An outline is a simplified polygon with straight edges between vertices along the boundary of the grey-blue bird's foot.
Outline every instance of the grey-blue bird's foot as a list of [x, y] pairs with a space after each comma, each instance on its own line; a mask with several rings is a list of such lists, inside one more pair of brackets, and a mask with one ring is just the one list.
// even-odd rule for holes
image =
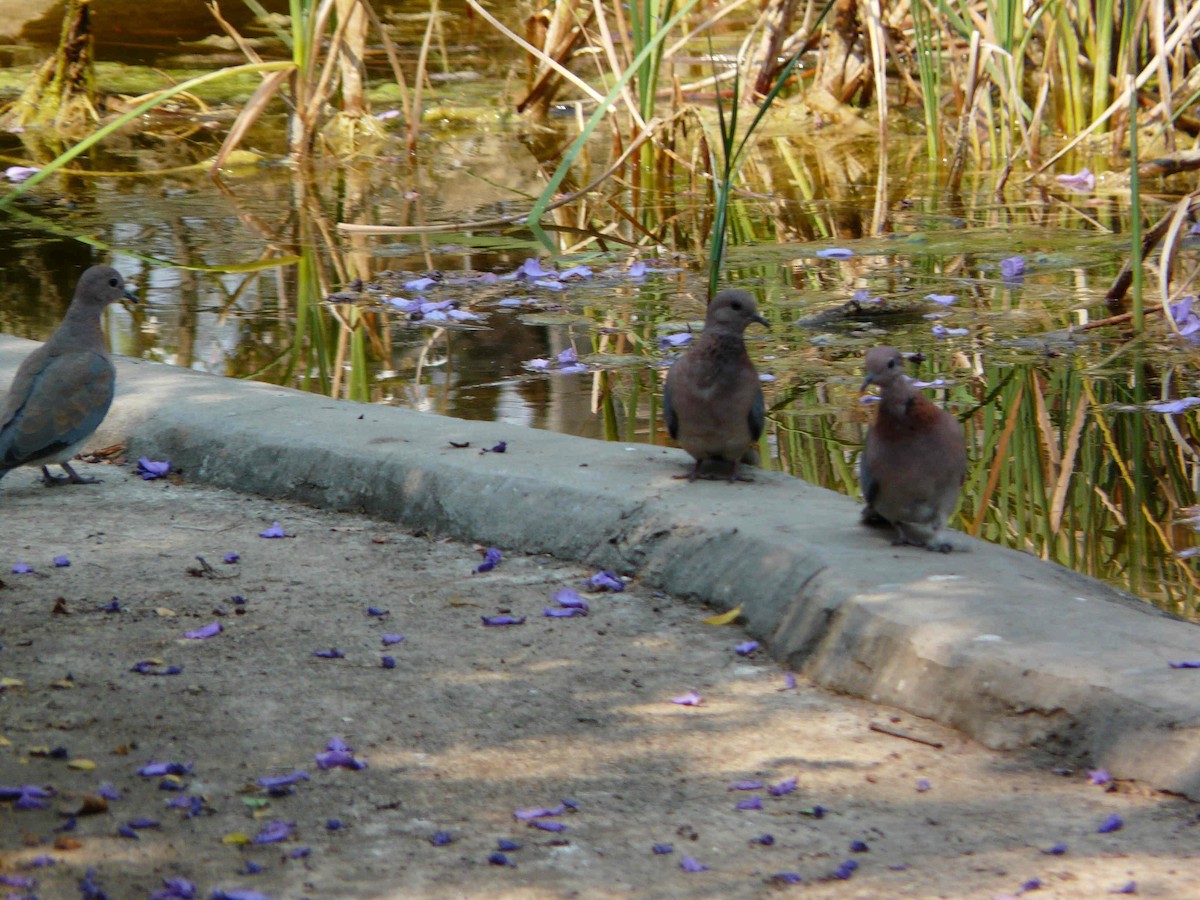
[[97, 484], [102, 482], [99, 478], [80, 476], [67, 461], [59, 464], [67, 474], [56, 476], [51, 474], [47, 466], [42, 466], [43, 482], [46, 487], [54, 487], [66, 484]]
[[886, 527], [891, 524], [876, 512], [873, 507], [868, 505], [863, 508], [861, 515], [861, 524], [870, 527]]

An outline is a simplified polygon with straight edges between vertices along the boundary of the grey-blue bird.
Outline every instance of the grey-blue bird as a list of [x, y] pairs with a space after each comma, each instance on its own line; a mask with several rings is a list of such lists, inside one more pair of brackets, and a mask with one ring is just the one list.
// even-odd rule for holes
[[667, 376], [663, 398], [663, 412], [669, 434], [696, 460], [688, 476], [693, 481], [707, 463], [728, 464], [730, 482], [737, 478], [739, 462], [756, 462], [754, 447], [763, 430], [765, 414], [763, 394], [757, 372], [747, 353], [744, 341], [744, 330], [753, 321], [769, 327], [769, 323], [759, 314], [754, 298], [739, 289], [718, 292], [707, 308], [704, 331], [681, 358], [673, 364]]
[[866, 354], [866, 376], [861, 390], [874, 383], [881, 390], [877, 416], [869, 430], [859, 462], [860, 482], [866, 504], [862, 520], [871, 525], [883, 520], [897, 529], [897, 544], [911, 544], [946, 553], [953, 548], [939, 533], [956, 506], [967, 469], [967, 457], [962, 427], [955, 417], [922, 395], [904, 371], [902, 355], [896, 348], [881, 345]]
[[[93, 266], [83, 273], [63, 321], [47, 341], [24, 360], [18, 370], [0, 412], [0, 478], [18, 466], [41, 466], [46, 486], [64, 483], [95, 483], [98, 479], [81, 477], [68, 462], [104, 420], [114, 396], [115, 373], [101, 329], [101, 313], [110, 303], [124, 298], [137, 302], [118, 271], [108, 266]], [[67, 475], [52, 476], [47, 465], [59, 464]]]

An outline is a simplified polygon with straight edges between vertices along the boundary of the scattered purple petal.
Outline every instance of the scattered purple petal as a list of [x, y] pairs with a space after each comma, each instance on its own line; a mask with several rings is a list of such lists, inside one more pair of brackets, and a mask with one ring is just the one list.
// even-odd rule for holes
[[325, 827], [327, 831], [337, 831], [341, 830], [345, 827], [343, 822], [339, 819], [335, 818], [330, 818], [326, 820]]
[[543, 608], [543, 617], [560, 618], [583, 617], [588, 615], [587, 610], [576, 608]]
[[391, 612], [377, 607], [371, 606], [367, 608], [367, 616], [381, 617], [389, 615]]
[[119, 825], [117, 831], [118, 835], [126, 839], [139, 840], [139, 836], [133, 828], [125, 824]]
[[643, 261], [638, 260], [631, 264], [625, 274], [627, 277], [635, 279], [645, 277], [647, 271], [647, 267]]
[[406, 281], [402, 287], [407, 291], [417, 292], [425, 290], [437, 283], [436, 279], [426, 276]]
[[381, 636], [381, 640], [384, 646], [391, 646], [402, 642], [406, 639], [404, 635], [392, 633], [386, 633]]
[[127, 822], [128, 826], [136, 830], [155, 828], [159, 828], [162, 824], [158, 821], [148, 817], [138, 817]]
[[787, 795], [797, 790], [798, 784], [798, 778], [794, 777], [784, 780], [774, 785], [770, 785], [767, 790], [770, 795], [778, 797]]
[[922, 778], [917, 780], [915, 788], [917, 792], [928, 792], [931, 788], [931, 783], [928, 779]]
[[533, 286], [542, 288], [558, 292], [567, 289], [561, 282], [554, 278], [547, 278], [545, 279], [539, 279], [532, 282]]
[[120, 792], [110, 783], [102, 783], [97, 789], [95, 793], [100, 796], [112, 801], [118, 801], [122, 799]]
[[499, 627], [525, 624], [526, 616], [516, 617], [509, 615], [496, 615], [494, 616], [481, 616], [482, 624], [486, 627]]
[[652, 852], [657, 855], [665, 855], [673, 853], [674, 849], [673, 845], [666, 843], [655, 843], [652, 847]]
[[559, 363], [563, 365], [567, 365], [578, 361], [578, 356], [574, 347], [569, 347], [559, 353], [556, 358]]
[[948, 328], [940, 324], [936, 324], [931, 330], [932, 334], [936, 337], [961, 336], [969, 334], [969, 329], [965, 328]]
[[499, 866], [515, 867], [516, 864], [511, 861], [505, 853], [498, 851], [494, 851], [489, 855], [488, 860], [489, 864]]
[[11, 182], [16, 183], [21, 183], [40, 171], [40, 168], [18, 165], [7, 167], [4, 171], [4, 177]]
[[308, 846], [302, 846], [296, 848], [289, 852], [288, 858], [293, 859], [300, 859], [309, 857], [311, 854], [311, 848]]
[[593, 278], [593, 271], [586, 265], [577, 265], [568, 268], [558, 273], [559, 279], [564, 281], [572, 279], [577, 279], [584, 280]]
[[660, 336], [658, 340], [658, 345], [660, 350], [666, 350], [670, 348], [686, 346], [693, 338], [692, 332], [678, 332], [676, 333]]
[[565, 812], [566, 808], [564, 804], [561, 804], [553, 808], [542, 807], [518, 808], [513, 813], [514, 818], [518, 820], [527, 822], [539, 818], [560, 816]]
[[710, 868], [702, 864], [691, 856], [684, 855], [681, 860], [680, 867], [685, 873], [696, 873], [710, 870]]
[[473, 570], [477, 573], [482, 573], [490, 571], [496, 568], [502, 558], [501, 551], [495, 547], [489, 547], [485, 552], [483, 561]]
[[287, 536], [277, 520], [272, 525], [272, 526], [259, 534], [260, 537], [269, 539], [276, 538], [284, 538]]
[[1200, 669], [1200, 660], [1186, 660], [1184, 661], [1169, 661], [1168, 663], [1169, 667], [1176, 669]]
[[1043, 882], [1038, 878], [1031, 878], [1022, 883], [1021, 893], [1037, 891], [1043, 888]]
[[952, 294], [942, 294], [932, 293], [925, 296], [926, 299], [943, 306], [947, 306], [953, 304], [957, 301], [957, 296]]
[[40, 855], [35, 857], [25, 864], [25, 868], [43, 868], [57, 865], [57, 860], [53, 857], [46, 855]]
[[4, 874], [0, 874], [0, 885], [17, 888], [26, 889], [33, 889], [36, 885], [36, 879], [26, 876]]
[[762, 790], [764, 787], [764, 782], [756, 780], [745, 780], [735, 782], [726, 790], [733, 791], [741, 791]]
[[793, 690], [797, 689], [797, 682], [795, 673], [785, 673], [784, 680], [784, 688], [778, 689], [782, 691]]
[[575, 610], [581, 610], [585, 613], [590, 610], [590, 606], [587, 600], [582, 597], [575, 589], [569, 587], [565, 587], [558, 590], [555, 594], [553, 598], [559, 605], [565, 608]]
[[215, 622], [192, 631], [187, 632], [182, 636], [186, 639], [195, 640], [202, 640], [211, 638], [220, 633], [224, 630], [222, 625], [218, 622]]
[[1115, 832], [1122, 828], [1124, 823], [1122, 818], [1118, 813], [1113, 813], [1106, 818], [1097, 829], [1097, 833], [1104, 834]]
[[137, 467], [135, 473], [141, 476], [142, 480], [153, 480], [164, 477], [170, 472], [170, 462], [165, 460], [163, 461], [153, 461], [143, 456], [138, 459]]
[[286, 775], [261, 777], [255, 781], [258, 786], [271, 791], [294, 785], [302, 781], [309, 781], [309, 776], [302, 770], [296, 770], [291, 773]]
[[836, 870], [831, 875], [832, 878], [840, 880], [848, 880], [858, 868], [858, 863], [854, 860], [846, 860], [840, 864]]
[[17, 799], [24, 796], [28, 796], [33, 798], [46, 799], [53, 797], [55, 793], [53, 789], [31, 784], [25, 784], [17, 787], [0, 786], [0, 801]]
[[736, 654], [740, 656], [748, 656], [752, 654], [760, 648], [760, 643], [753, 640], [749, 640], [737, 644], [734, 648]]
[[339, 738], [333, 736], [326, 746], [326, 750], [314, 756], [319, 768], [323, 770], [336, 767], [344, 767], [355, 771], [367, 768], [368, 764], [365, 760], [355, 759], [353, 748], [348, 746]]
[[872, 298], [866, 289], [858, 289], [851, 298], [851, 302], [861, 305], [876, 304], [882, 302], [882, 296], [877, 296]]
[[1061, 174], [1054, 177], [1059, 185], [1067, 189], [1082, 193], [1091, 193], [1095, 188], [1096, 180], [1094, 174], [1086, 167], [1073, 174]]
[[430, 844], [440, 847], [452, 843], [455, 839], [452, 833], [443, 830], [439, 830], [430, 835], [428, 839]]
[[843, 259], [853, 258], [854, 253], [851, 249], [845, 248], [824, 248], [826, 249], [817, 250], [815, 254], [816, 258]]
[[1130, 895], [1138, 894], [1137, 893], [1136, 881], [1130, 881], [1121, 887], [1110, 891], [1111, 894]]
[[869, 852], [869, 846], [865, 841], [859, 840], [855, 840], [850, 843], [849, 848], [852, 853], [860, 853]]
[[118, 613], [122, 611], [118, 598], [115, 597], [107, 604], [100, 608], [106, 613]]
[[501, 441], [489, 448], [484, 448], [484, 452], [501, 453], [505, 453], [507, 449], [507, 445], [506, 441]]
[[84, 878], [79, 880], [78, 885], [82, 900], [108, 900], [107, 895], [96, 881], [98, 876], [96, 870], [92, 869], [87, 869]]
[[762, 846], [773, 846], [775, 842], [775, 838], [770, 833], [766, 833], [750, 839], [750, 843], [758, 844]]
[[553, 821], [549, 821], [541, 819], [534, 819], [527, 824], [530, 826], [545, 831], [559, 833], [567, 830], [568, 826], [561, 822]]
[[682, 695], [671, 698], [670, 702], [679, 705], [696, 707], [701, 705], [703, 701], [702, 695], [693, 690]]
[[151, 761], [137, 770], [137, 774], [144, 777], [158, 777], [166, 775], [182, 776], [188, 774], [192, 771], [192, 764], [187, 764], [175, 762], [155, 762]]
[[1102, 768], [1101, 769], [1089, 770], [1087, 773], [1089, 782], [1094, 785], [1107, 785], [1111, 783], [1112, 778], [1109, 772]]
[[567, 375], [582, 374], [588, 372], [587, 366], [583, 364], [572, 364], [563, 366], [558, 370], [558, 374]]
[[1026, 271], [1026, 263], [1024, 257], [1017, 255], [1000, 260], [1000, 269], [1002, 276], [1006, 279], [1017, 279], [1022, 277]]
[[379, 121], [385, 121], [398, 118], [402, 115], [401, 111], [395, 109], [391, 109], [375, 114], [374, 118]]
[[497, 842], [497, 848], [499, 851], [510, 852], [522, 849], [522, 844], [505, 838], [500, 838]]
[[138, 674], [153, 676], [170, 676], [180, 674], [183, 670], [183, 666], [179, 665], [169, 665], [155, 661], [145, 660], [147, 661], [140, 661], [131, 667], [130, 671]]
[[551, 364], [550, 360], [543, 358], [536, 358], [526, 362], [525, 366], [532, 369], [548, 369]]
[[216, 888], [210, 896], [209, 900], [272, 900], [267, 894], [258, 891], [247, 889], [237, 889], [227, 890]]
[[265, 869], [262, 865], [251, 860], [247, 859], [242, 869], [238, 870], [238, 874], [247, 875], [252, 875], [261, 873]]
[[269, 844], [282, 842], [294, 833], [295, 823], [288, 822], [280, 819], [276, 819], [266, 825], [252, 838], [251, 843], [256, 844]]
[[753, 794], [749, 799], [738, 802], [734, 808], [745, 811], [750, 810], [759, 810], [763, 809], [761, 798], [757, 794]]
[[768, 880], [780, 884], [791, 885], [795, 885], [803, 883], [803, 879], [798, 873], [790, 872], [782, 872], [771, 875]]
[[534, 258], [527, 258], [517, 270], [515, 274], [519, 277], [532, 278], [536, 278], [555, 275], [555, 271], [543, 269], [538, 259]]
[[34, 572], [34, 569], [30, 566], [22, 561], [18, 560], [16, 564], [12, 567], [11, 572], [14, 574], [29, 574]]
[[1050, 848], [1040, 851], [1046, 855], [1054, 855], [1056, 856], [1065, 854], [1068, 849], [1068, 844], [1061, 842], [1053, 844]]
[[594, 591], [608, 591], [616, 593], [625, 591], [625, 584], [614, 572], [606, 570], [602, 570], [588, 579], [586, 583], [587, 587]]
[[1200, 404], [1200, 397], [1189, 397], [1171, 401], [1167, 401], [1155, 402], [1147, 404], [1145, 408], [1149, 411], [1170, 414], [1179, 414], [1194, 406]]
[[396, 665], [396, 661], [394, 657], [385, 655], [381, 657], [381, 666], [386, 669], [394, 669]]
[[72, 564], [71, 563], [68, 557], [64, 555], [60, 555], [53, 558], [53, 562], [54, 566], [59, 568], [68, 567]]

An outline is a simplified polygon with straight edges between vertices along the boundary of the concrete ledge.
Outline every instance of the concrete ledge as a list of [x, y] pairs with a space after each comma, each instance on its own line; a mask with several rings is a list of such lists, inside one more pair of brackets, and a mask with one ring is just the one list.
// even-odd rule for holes
[[[748, 630], [776, 655], [828, 688], [878, 700], [951, 725], [994, 748], [1041, 747], [1200, 800], [1200, 672], [1169, 669], [1167, 660], [1200, 658], [1200, 630], [1086, 577], [1036, 559], [958, 535], [957, 543], [969, 551], [943, 555], [890, 545], [887, 535], [860, 528], [854, 500], [779, 474], [757, 473], [754, 485], [674, 480], [687, 464], [682, 450], [612, 444], [505, 425], [463, 421], [391, 408], [336, 401], [268, 385], [215, 378], [142, 361], [118, 361], [118, 400], [94, 444], [127, 441], [131, 454], [171, 459], [188, 479], [342, 510], [359, 510], [420, 528], [518, 551], [545, 552], [639, 575], [643, 583], [723, 609], [743, 603]], [[0, 384], [6, 384], [31, 343], [0, 336]], [[502, 439], [509, 441], [506, 454], [478, 452]], [[451, 449], [450, 441], [471, 441], [470, 449]]]

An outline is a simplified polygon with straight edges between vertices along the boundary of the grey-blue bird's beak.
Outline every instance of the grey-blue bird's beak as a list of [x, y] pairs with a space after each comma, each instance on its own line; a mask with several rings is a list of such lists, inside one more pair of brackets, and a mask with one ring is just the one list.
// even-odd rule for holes
[[125, 299], [136, 305], [140, 302], [136, 294], [134, 294], [130, 288], [126, 287], [123, 292]]
[[764, 326], [769, 330], [771, 327], [769, 321], [762, 316], [757, 314], [751, 317], [751, 321], [756, 322]]
[[864, 393], [869, 386], [874, 383], [874, 378], [872, 374], [868, 373], [864, 379], [860, 387], [860, 393]]

